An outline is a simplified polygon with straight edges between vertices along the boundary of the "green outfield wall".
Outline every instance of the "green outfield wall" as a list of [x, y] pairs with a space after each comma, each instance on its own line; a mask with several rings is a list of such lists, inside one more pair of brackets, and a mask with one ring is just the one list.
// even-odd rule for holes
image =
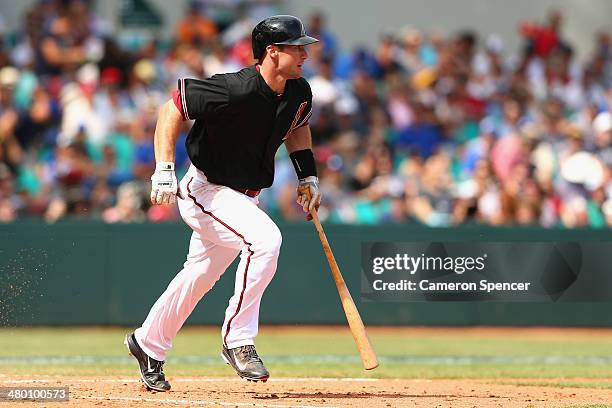
[[[186, 255], [191, 231], [183, 224], [110, 225], [88, 221], [67, 221], [52, 225], [30, 220], [0, 226], [0, 325], [57, 325], [92, 324], [135, 325], [142, 321], [150, 307], [181, 267]], [[368, 227], [325, 225], [326, 232], [344, 277], [366, 324], [381, 325], [537, 325], [612, 326], [612, 303], [504, 303], [481, 302], [377, 303], [360, 301], [360, 248], [363, 241], [612, 241], [611, 230], [548, 230], [532, 228], [502, 228], [465, 227], [450, 229], [433, 229], [412, 225], [399, 225]], [[263, 299], [261, 310], [261, 322], [267, 324], [338, 324], [345, 320], [323, 251], [314, 227], [309, 223], [286, 224], [278, 223], [283, 235], [283, 244], [277, 272]], [[227, 302], [232, 293], [235, 263], [200, 303], [188, 321], [194, 324], [221, 324]]]

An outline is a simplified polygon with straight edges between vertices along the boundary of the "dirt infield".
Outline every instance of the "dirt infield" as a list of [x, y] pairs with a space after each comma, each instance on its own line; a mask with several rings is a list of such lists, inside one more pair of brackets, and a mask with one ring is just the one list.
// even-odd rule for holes
[[[363, 372], [357, 356], [344, 354], [344, 347], [354, 347], [346, 327], [317, 327], [265, 326], [260, 346], [275, 353], [265, 353], [274, 376], [266, 383], [249, 383], [235, 376], [217, 377], [232, 371], [220, 363], [217, 353], [197, 354], [217, 346], [217, 330], [209, 328], [186, 328], [178, 339], [177, 350], [169, 376], [173, 389], [167, 393], [147, 392], [138, 380], [135, 360], [127, 355], [121, 343], [125, 329], [108, 328], [60, 329], [20, 329], [0, 337], [0, 347], [4, 344], [5, 356], [0, 355], [0, 387], [70, 387], [69, 402], [0, 403], [0, 407], [72, 408], [81, 407], [261, 407], [265, 408], [400, 407], [481, 408], [494, 407], [523, 408], [595, 408], [612, 407], [612, 383], [610, 345], [612, 341], [612, 329], [520, 328], [499, 328], [471, 327], [466, 328], [372, 327], [368, 331], [380, 353], [381, 367], [373, 372]], [[309, 375], [336, 376], [336, 378], [286, 378]], [[352, 376], [376, 376], [378, 378], [342, 378]], [[47, 355], [40, 355], [43, 345], [47, 346]], [[91, 350], [92, 341], [100, 347]]]
[[[167, 393], [147, 392], [139, 381], [133, 378], [105, 377], [45, 377], [29, 378], [14, 376], [0, 376], [0, 385], [4, 387], [52, 387], [69, 386], [70, 401], [59, 403], [44, 402], [6, 405], [0, 402], [0, 406], [25, 406], [70, 408], [83, 407], [125, 407], [164, 406], [196, 407], [201, 406], [295, 408], [368, 407], [450, 407], [454, 408], [519, 407], [565, 407], [591, 403], [608, 403], [612, 401], [612, 389], [563, 388], [536, 385], [512, 385], [516, 383], [530, 384], [541, 384], [543, 380], [453, 380], [357, 379], [274, 378], [265, 383], [253, 383], [235, 378], [170, 378], [174, 389]], [[563, 379], [567, 382], [576, 383], [593, 380], [580, 379]], [[604, 382], [612, 382], [612, 378]]]

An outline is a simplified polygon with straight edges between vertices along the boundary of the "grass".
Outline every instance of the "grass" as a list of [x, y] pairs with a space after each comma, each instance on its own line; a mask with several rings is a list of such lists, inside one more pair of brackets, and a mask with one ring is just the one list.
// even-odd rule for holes
[[612, 382], [596, 382], [590, 381], [586, 382], [568, 381], [503, 381], [497, 383], [507, 385], [521, 386], [544, 387], [567, 388], [575, 388], [598, 389], [612, 389]]
[[[263, 327], [257, 340], [258, 351], [275, 376], [410, 378], [586, 378], [594, 380], [587, 384], [609, 388], [610, 384], [597, 379], [612, 378], [612, 331], [599, 333], [573, 332], [566, 335], [556, 333], [531, 335], [528, 331], [483, 333], [457, 330], [450, 331], [369, 328], [369, 334], [382, 364], [378, 369], [366, 372], [362, 369], [350, 331], [344, 327], [324, 329]], [[127, 357], [122, 341], [125, 333], [131, 329], [124, 328], [71, 327], [67, 328], [0, 328], [0, 373], [26, 375], [134, 375], [135, 362]], [[204, 376], [230, 376], [235, 374], [220, 359], [220, 334], [217, 328], [186, 327], [176, 338], [165, 368], [168, 375]], [[63, 358], [63, 360], [37, 361], [36, 357]], [[572, 386], [570, 381], [555, 386]], [[524, 385], [546, 385], [538, 382]]]

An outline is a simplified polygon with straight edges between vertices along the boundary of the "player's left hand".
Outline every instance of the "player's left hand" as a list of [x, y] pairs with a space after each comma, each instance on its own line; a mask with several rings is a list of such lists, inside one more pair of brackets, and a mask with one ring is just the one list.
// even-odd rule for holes
[[151, 178], [152, 183], [151, 194], [151, 204], [172, 204], [176, 202], [177, 186], [177, 180], [174, 169], [174, 163], [170, 162], [157, 162], [155, 171]]
[[318, 178], [315, 176], [310, 176], [303, 179], [300, 179], [297, 191], [298, 195], [296, 202], [302, 207], [304, 212], [308, 213], [306, 219], [311, 221], [312, 217], [309, 211], [313, 210], [318, 211], [321, 201], [321, 194], [319, 187]]

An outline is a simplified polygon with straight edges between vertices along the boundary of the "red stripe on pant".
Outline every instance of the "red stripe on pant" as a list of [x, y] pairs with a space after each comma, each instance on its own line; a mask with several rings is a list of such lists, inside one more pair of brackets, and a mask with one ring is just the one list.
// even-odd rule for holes
[[187, 186], [188, 195], [196, 205], [200, 208], [202, 212], [208, 215], [228, 229], [242, 239], [243, 243], [248, 246], [249, 255], [247, 260], [243, 277], [243, 286], [240, 295], [239, 301], [236, 310], [234, 314], [229, 320], [226, 328], [226, 332], [223, 338], [223, 342], [225, 347], [227, 348], [227, 344], [226, 340], [230, 330], [231, 323], [236, 316], [239, 312], [242, 304], [245, 291], [246, 290], [248, 270], [251, 258], [254, 253], [251, 248], [252, 244], [247, 242], [242, 234], [239, 233], [234, 229], [214, 215], [211, 211], [206, 211], [202, 205], [198, 203], [195, 197], [191, 194], [190, 185], [193, 180], [193, 176], [188, 183]]

